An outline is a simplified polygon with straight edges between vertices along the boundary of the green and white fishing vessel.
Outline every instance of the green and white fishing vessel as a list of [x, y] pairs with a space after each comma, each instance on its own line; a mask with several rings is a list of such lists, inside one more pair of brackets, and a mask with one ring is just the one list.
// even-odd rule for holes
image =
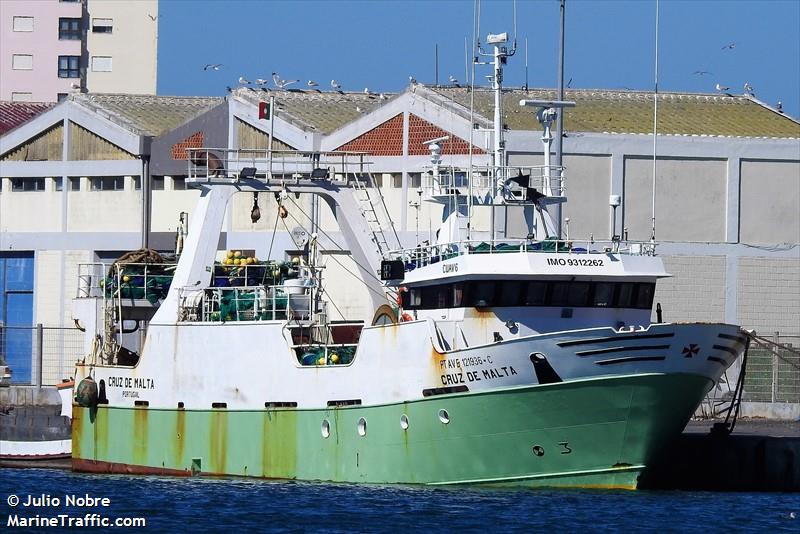
[[[636, 488], [639, 476], [666, 443], [680, 433], [704, 396], [746, 347], [746, 336], [734, 325], [651, 321], [656, 282], [667, 275], [653, 242], [570, 240], [559, 236], [549, 210], [565, 200], [564, 169], [550, 164], [550, 127], [557, 110], [570, 102], [522, 102], [536, 107], [544, 130], [544, 166], [506, 167], [500, 109], [495, 110], [493, 165], [458, 170], [442, 163], [440, 140], [429, 141], [432, 167], [423, 176], [421, 198], [442, 205], [442, 224], [430, 242], [402, 244], [393, 230], [364, 154], [251, 151], [205, 148], [190, 156], [188, 183], [202, 191], [174, 272], [160, 264], [129, 265], [118, 263], [112, 271], [83, 269], [83, 295], [76, 300], [75, 316], [87, 333], [87, 356], [77, 365], [72, 444], [73, 469], [86, 472], [229, 476], [366, 483], [459, 484]], [[305, 254], [296, 262], [251, 263], [238, 258], [240, 278], [220, 284], [221, 272], [235, 271], [217, 245], [230, 199], [237, 193], [269, 193], [279, 199], [298, 194], [314, 194], [329, 205], [372, 300], [368, 315], [346, 323], [329, 321], [323, 272], [316, 259], [321, 239], [311, 227]], [[503, 35], [492, 36], [495, 97], [499, 103], [503, 66], [508, 55]], [[123, 332], [147, 326], [142, 347], [125, 347]]]

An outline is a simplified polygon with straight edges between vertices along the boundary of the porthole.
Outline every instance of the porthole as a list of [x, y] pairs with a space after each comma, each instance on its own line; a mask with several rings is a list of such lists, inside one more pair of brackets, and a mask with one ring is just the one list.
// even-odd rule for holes
[[330, 424], [328, 420], [324, 419], [321, 426], [321, 433], [322, 437], [327, 439], [330, 435]]
[[440, 409], [438, 413], [438, 417], [440, 421], [444, 424], [448, 424], [450, 421], [450, 417], [448, 411], [444, 409]]
[[407, 430], [409, 427], [409, 420], [407, 416], [408, 415], [402, 414], [400, 418], [400, 425], [403, 430]]
[[366, 435], [367, 427], [367, 423], [366, 421], [363, 417], [358, 420], [357, 427], [357, 429], [359, 436], [363, 437]]

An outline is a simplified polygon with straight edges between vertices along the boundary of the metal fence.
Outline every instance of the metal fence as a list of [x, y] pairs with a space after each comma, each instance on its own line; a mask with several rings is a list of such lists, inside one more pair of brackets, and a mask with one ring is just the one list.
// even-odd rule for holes
[[790, 403], [800, 403], [800, 336], [792, 336], [777, 333], [768, 337], [753, 337], [749, 350], [744, 387], [743, 400], [753, 402]]
[[74, 327], [53, 327], [40, 324], [32, 327], [8, 326], [0, 326], [0, 360], [10, 366], [12, 371], [12, 384], [27, 385], [54, 385], [73, 375], [74, 363], [84, 356], [84, 333]]

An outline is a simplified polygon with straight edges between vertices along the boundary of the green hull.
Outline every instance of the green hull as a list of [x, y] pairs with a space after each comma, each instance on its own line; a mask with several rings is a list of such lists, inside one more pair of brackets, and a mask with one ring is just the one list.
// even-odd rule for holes
[[[638, 475], [665, 442], [680, 432], [711, 384], [702, 376], [651, 374], [602, 378], [486, 392], [438, 396], [412, 402], [369, 407], [353, 406], [313, 410], [282, 408], [247, 411], [99, 407], [95, 410], [73, 406], [73, 469], [80, 471], [186, 475], [199, 474], [348, 482], [434, 484], [484, 483], [504, 485], [636, 488]], [[366, 420], [365, 436], [359, 435], [359, 419]], [[329, 421], [329, 437], [323, 437], [323, 420]], [[446, 410], [450, 423], [442, 423], [439, 410]], [[408, 417], [408, 429], [401, 427], [401, 415]]]

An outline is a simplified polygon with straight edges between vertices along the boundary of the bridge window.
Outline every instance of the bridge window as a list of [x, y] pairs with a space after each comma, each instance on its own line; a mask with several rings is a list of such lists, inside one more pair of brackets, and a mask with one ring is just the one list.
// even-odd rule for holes
[[403, 307], [409, 309], [439, 309], [469, 307], [481, 308], [527, 306], [574, 307], [605, 307], [651, 309], [655, 290], [655, 283], [609, 282], [498, 280], [483, 280], [466, 283], [462, 282], [436, 285], [414, 288], [402, 293]]
[[615, 284], [611, 283], [599, 282], [594, 284], [594, 292], [592, 304], [596, 307], [607, 307], [613, 305]]
[[546, 302], [546, 298], [547, 282], [535, 281], [529, 281], [527, 287], [525, 306], [543, 306]]

